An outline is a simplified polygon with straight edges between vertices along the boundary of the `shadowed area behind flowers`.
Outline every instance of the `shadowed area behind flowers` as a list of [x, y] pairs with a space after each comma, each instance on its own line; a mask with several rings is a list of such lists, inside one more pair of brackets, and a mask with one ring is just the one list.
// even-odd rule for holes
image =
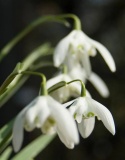
[[[117, 69], [116, 73], [111, 73], [100, 55], [97, 54], [96, 58], [91, 58], [93, 71], [100, 75], [110, 89], [110, 98], [105, 99], [100, 96], [92, 85], [88, 81], [87, 88], [91, 93], [93, 98], [106, 106], [111, 112], [114, 118], [116, 126], [116, 134], [114, 137], [108, 132], [100, 121], [96, 121], [96, 124], [91, 136], [86, 139], [80, 138], [80, 144], [73, 150], [69, 150], [60, 142], [58, 136], [35, 160], [47, 159], [66, 160], [72, 159], [73, 160], [80, 159], [89, 160], [93, 159], [98, 160], [118, 160], [116, 159], [124, 160], [125, 156], [124, 152], [125, 148], [125, 87], [125, 75], [124, 71], [125, 65], [125, 60], [124, 56], [125, 48], [125, 2], [121, 0], [109, 0], [104, 1], [94, 0], [82, 0], [78, 2], [74, 0], [61, 1], [53, 0], [42, 0], [14, 1], [16, 0], [6, 1], [2, 0], [0, 3], [0, 13], [1, 18], [0, 27], [0, 34], [1, 40], [0, 49], [15, 35], [33, 20], [42, 15], [50, 14], [73, 13], [77, 15], [81, 19], [84, 32], [92, 38], [95, 39], [103, 44], [108, 48], [115, 60]], [[17, 62], [22, 60], [33, 48], [46, 41], [51, 41], [53, 46], [62, 38], [69, 33], [70, 29], [58, 24], [50, 23], [39, 27], [35, 30], [16, 46], [0, 65], [0, 84], [12, 70]], [[40, 80], [33, 77], [25, 84], [23, 88], [19, 90], [11, 100], [9, 100], [1, 110], [0, 115], [0, 122], [1, 126], [15, 115], [37, 95], [39, 86], [39, 84], [35, 82]], [[35, 137], [40, 134], [40, 131], [36, 130], [29, 133], [25, 131], [25, 140], [24, 145], [30, 142]], [[55, 70], [50, 67], [40, 71], [47, 73], [47, 78], [50, 78]]]

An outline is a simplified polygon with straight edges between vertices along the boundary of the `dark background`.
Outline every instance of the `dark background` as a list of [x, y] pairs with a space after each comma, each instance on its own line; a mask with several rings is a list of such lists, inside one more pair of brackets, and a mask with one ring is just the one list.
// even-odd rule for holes
[[[95, 58], [91, 58], [93, 70], [101, 76], [108, 85], [110, 92], [110, 97], [106, 99], [102, 98], [96, 91], [91, 84], [87, 83], [87, 86], [94, 99], [95, 99], [109, 108], [113, 115], [116, 126], [116, 135], [112, 136], [106, 129], [100, 121], [96, 121], [96, 125], [93, 132], [89, 138], [85, 139], [81, 139], [80, 144], [73, 150], [67, 149], [60, 141], [58, 137], [35, 159], [38, 160], [50, 159], [59, 160], [113, 160], [125, 160], [125, 70], [125, 21], [125, 0], [17, 0], [0, 0], [0, 49], [19, 32], [32, 21], [40, 16], [50, 14], [73, 13], [77, 15], [81, 19], [83, 31], [92, 38], [100, 42], [106, 46], [112, 54], [116, 63], [117, 70], [116, 73], [111, 73], [99, 53]], [[63, 26], [55, 23], [50, 23], [37, 28], [14, 48], [10, 53], [2, 62], [0, 65], [0, 83], [2, 83], [7, 76], [13, 69], [17, 62], [20, 61], [33, 49], [44, 42], [50, 41], [54, 47], [59, 40], [69, 33], [70, 30]], [[12, 118], [37, 95], [38, 90], [38, 86], [36, 83], [36, 79], [31, 78], [16, 94], [13, 98], [6, 103], [0, 112], [0, 120], [1, 126]], [[31, 133], [25, 133], [25, 140], [24, 144], [29, 143], [31, 139], [40, 134], [39, 130]]]

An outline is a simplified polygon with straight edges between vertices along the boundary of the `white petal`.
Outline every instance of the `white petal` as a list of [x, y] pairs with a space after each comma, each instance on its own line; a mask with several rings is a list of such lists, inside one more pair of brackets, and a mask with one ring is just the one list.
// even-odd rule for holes
[[63, 104], [64, 109], [65, 108], [67, 108], [72, 104], [73, 104], [75, 100], [72, 100], [68, 102]]
[[63, 40], [59, 42], [59, 43], [55, 49], [53, 57], [54, 65], [57, 67], [59, 67], [63, 62], [66, 56], [68, 49], [69, 43], [67, 39], [63, 39]]
[[57, 133], [59, 137], [62, 142], [63, 144], [64, 142], [64, 144], [67, 148], [72, 149], [74, 148], [74, 143], [69, 141], [67, 138], [66, 140], [67, 136], [66, 138], [57, 126]]
[[15, 152], [18, 152], [20, 149], [22, 145], [23, 141], [23, 133], [24, 135], [23, 131], [24, 119], [25, 113], [28, 108], [24, 108], [17, 116], [14, 122], [13, 131], [12, 135], [13, 137], [12, 141], [13, 147]]
[[101, 96], [105, 98], [109, 96], [109, 91], [107, 86], [103, 80], [96, 74], [93, 72], [92, 72], [90, 77], [87, 79], [90, 81], [100, 94]]
[[80, 57], [82, 62], [82, 66], [83, 65], [86, 72], [87, 76], [90, 76], [91, 72], [91, 66], [89, 56], [86, 50], [86, 53], [81, 51]]
[[109, 67], [112, 72], [115, 72], [116, 70], [116, 68], [114, 60], [111, 54], [107, 49], [106, 47], [105, 47], [100, 43], [94, 40], [90, 39], [89, 38], [90, 42], [94, 45], [92, 46], [95, 46], [102, 56]]
[[[42, 101], [41, 108], [39, 111], [38, 116], [38, 122], [39, 120], [37, 127], [41, 127], [50, 115], [50, 111], [47, 104], [43, 102]], [[42, 108], [43, 108], [43, 109], [42, 110]]]
[[92, 97], [88, 90], [86, 90], [86, 97]]
[[76, 124], [73, 118], [67, 109], [66, 109], [59, 103], [53, 99], [49, 96], [48, 95], [48, 100], [51, 112], [54, 119], [56, 120], [57, 126], [60, 131], [65, 138], [65, 139], [69, 139], [67, 140], [76, 144], [79, 142], [79, 138], [77, 129]]
[[81, 86], [79, 81], [78, 85], [75, 81], [74, 83], [70, 83], [68, 86], [70, 90], [70, 97], [76, 97], [80, 96], [81, 92]]
[[53, 57], [54, 63], [55, 66], [58, 67], [62, 64], [68, 52], [68, 48], [69, 48], [70, 41], [75, 33], [73, 30], [72, 32], [69, 33], [71, 34], [69, 34], [58, 43], [55, 49]]
[[[78, 113], [78, 115], [82, 114], [81, 115], [87, 116], [86, 115], [89, 111], [88, 102], [87, 102], [85, 97], [81, 97], [77, 98], [73, 104], [70, 106], [73, 107], [76, 109], [76, 116]], [[89, 97], [88, 96], [88, 98], [89, 98]]]
[[81, 123], [82, 119], [82, 114], [76, 114], [75, 119], [77, 122], [77, 123]]
[[52, 78], [47, 81], [47, 89], [59, 82], [63, 80], [63, 74], [59, 74], [61, 75], [58, 75]]
[[25, 115], [25, 126], [24, 126], [27, 131], [32, 131], [35, 127], [35, 122], [34, 124], [35, 120], [35, 119], [37, 115], [38, 111], [37, 112], [38, 108], [39, 103], [38, 105], [40, 97], [35, 98], [28, 106], [27, 105], [28, 109]]
[[76, 66], [75, 64], [73, 68], [72, 66], [72, 68], [68, 74], [69, 74], [69, 75], [72, 79], [76, 79], [76, 75], [77, 75], [77, 79], [81, 79], [85, 84], [86, 80], [86, 75], [85, 70], [79, 65], [81, 64], [77, 64]]
[[93, 113], [98, 116], [103, 123], [106, 128], [114, 135], [115, 133], [115, 126], [114, 121], [112, 115], [108, 109], [104, 106], [98, 102], [90, 98], [86, 97], [86, 101], [87, 100], [90, 107]]
[[48, 107], [47, 98], [46, 96], [40, 96], [38, 101], [37, 104], [36, 108], [37, 114], [38, 122], [36, 122], [37, 127], [41, 127], [47, 119], [49, 117], [50, 113], [50, 111]]
[[83, 118], [82, 122], [80, 123], [78, 123], [78, 128], [80, 133], [83, 138], [87, 138], [92, 132], [94, 128], [95, 122], [95, 117], [91, 117], [86, 119]]

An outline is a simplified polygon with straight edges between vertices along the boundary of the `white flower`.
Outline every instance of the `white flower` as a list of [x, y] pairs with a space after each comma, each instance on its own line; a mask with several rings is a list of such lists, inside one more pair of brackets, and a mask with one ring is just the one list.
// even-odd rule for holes
[[115, 126], [113, 118], [109, 110], [104, 106], [98, 102], [89, 97], [81, 97], [69, 102], [65, 103], [64, 106], [65, 107], [70, 105], [70, 107], [68, 108], [70, 112], [74, 117], [78, 124], [78, 128], [80, 133], [83, 138], [87, 138], [90, 135], [94, 128], [95, 122], [95, 117], [96, 115], [98, 119], [102, 121], [105, 127], [114, 135], [115, 133]]
[[102, 56], [112, 72], [113, 72], [116, 70], [115, 63], [110, 53], [103, 45], [96, 41], [88, 37], [85, 33], [80, 30], [73, 30], [72, 32], [60, 41], [55, 49], [54, 56], [54, 62], [55, 66], [59, 67], [61, 64], [65, 64], [68, 66], [69, 70], [78, 63], [83, 65], [88, 76], [91, 72], [91, 67], [89, 58], [89, 54], [91, 56], [95, 56], [96, 54], [96, 49], [99, 51]]
[[49, 96], [39, 96], [32, 102], [22, 110], [16, 118], [13, 129], [13, 146], [15, 151], [17, 152], [21, 147], [23, 140], [23, 127], [28, 131], [32, 131], [35, 127], [41, 129], [43, 133], [50, 134], [57, 132], [58, 135], [63, 143], [69, 148], [73, 148], [75, 144], [78, 144], [79, 140], [79, 138], [76, 125], [74, 120], [73, 118], [67, 109], [63, 108], [63, 106], [58, 102], [51, 97]]
[[[52, 97], [61, 103], [63, 103], [70, 99], [72, 97], [78, 97], [80, 95], [81, 91], [81, 86], [80, 82], [75, 82], [71, 83], [63, 87], [62, 87], [51, 93], [50, 94]], [[52, 78], [47, 81], [47, 88], [49, 88], [56, 84], [57, 83], [62, 81], [69, 82], [73, 80], [68, 74], [59, 73], [58, 75]], [[86, 90], [87, 94], [88, 95], [90, 96], [89, 92], [87, 91]]]

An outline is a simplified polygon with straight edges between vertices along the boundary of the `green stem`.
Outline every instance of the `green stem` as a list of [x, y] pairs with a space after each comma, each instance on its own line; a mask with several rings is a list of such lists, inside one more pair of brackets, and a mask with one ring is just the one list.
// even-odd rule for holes
[[86, 89], [84, 84], [83, 81], [79, 80], [80, 79], [77, 79], [73, 80], [69, 82], [61, 81], [50, 87], [48, 90], [49, 93], [53, 92], [58, 89], [63, 87], [71, 83], [78, 82], [82, 83], [81, 84], [81, 97], [85, 97], [86, 95]]
[[86, 95], [86, 89], [84, 84], [83, 81], [82, 81], [78, 79], [74, 80], [73, 80], [69, 82], [66, 83], [68, 84], [79, 81], [81, 84], [81, 97], [85, 97]]
[[0, 95], [1, 95], [6, 91], [7, 87], [14, 79], [18, 74], [19, 73], [12, 73], [14, 74], [10, 74], [4, 82], [0, 88]]
[[81, 30], [81, 21], [80, 20], [76, 15], [72, 14], [64, 14], [57, 17], [62, 18], [70, 18], [74, 20], [74, 29], [79, 30]]
[[53, 62], [47, 61], [43, 61], [45, 62], [41, 62], [37, 64], [35, 64], [30, 67], [30, 69], [34, 71], [35, 70], [37, 70], [43, 67], [55, 67], [56, 68], [53, 64]]
[[76, 15], [70, 14], [66, 14], [57, 16], [52, 15], [41, 17], [37, 19], [34, 21], [23, 30], [15, 37], [8, 43], [6, 44], [0, 52], [0, 61], [9, 53], [14, 46], [28, 34], [34, 29], [41, 24], [45, 23], [46, 22], [56, 22], [65, 24], [67, 27], [67, 24], [70, 24], [63, 18], [70, 18], [74, 19], [74, 29], [81, 30], [81, 23], [79, 19]]
[[63, 74], [67, 74], [67, 66], [66, 65], [62, 65], [61, 68]]
[[47, 95], [48, 93], [47, 92], [46, 83], [46, 79], [45, 75], [39, 72], [27, 71], [22, 71], [20, 74], [32, 75], [39, 76], [42, 78], [41, 86], [41, 90], [39, 91], [41, 91], [40, 95]]
[[46, 22], [50, 22], [54, 21], [59, 23], [63, 23], [67, 25], [68, 22], [64, 19], [57, 18], [59, 17], [57, 16], [43, 16], [45, 17], [41, 17], [37, 19], [34, 21], [23, 30], [15, 37], [8, 43], [6, 44], [0, 52], [0, 61], [9, 53], [14, 46], [28, 34], [35, 28], [41, 24]]
[[[48, 44], [44, 44], [40, 46], [33, 51], [24, 59], [22, 63], [23, 63], [22, 71], [27, 70], [29, 69], [32, 64], [34, 64], [34, 62], [40, 58], [49, 54], [51, 49], [49, 45]], [[28, 78], [28, 76], [25, 76], [25, 77], [21, 75], [17, 75], [19, 76], [16, 76], [16, 78], [13, 83], [10, 84], [7, 90], [7, 91], [4, 92], [0, 97], [0, 107], [2, 107], [15, 93], [24, 83]]]

